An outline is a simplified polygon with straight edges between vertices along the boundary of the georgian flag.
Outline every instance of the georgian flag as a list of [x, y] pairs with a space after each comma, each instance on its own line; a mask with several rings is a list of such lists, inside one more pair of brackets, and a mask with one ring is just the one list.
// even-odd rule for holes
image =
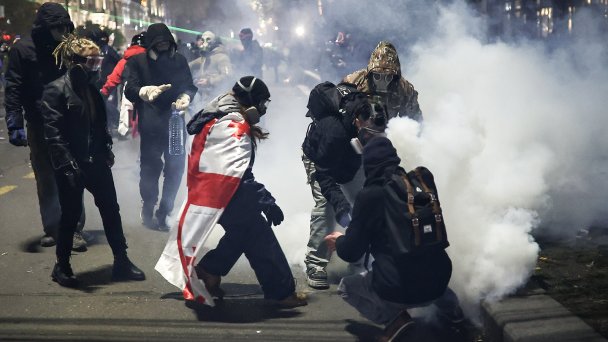
[[185, 299], [214, 306], [214, 301], [206, 289], [202, 281], [198, 279], [194, 266], [198, 264], [204, 254], [203, 245], [238, 187], [242, 177], [250, 162], [252, 150], [251, 139], [249, 135], [250, 127], [239, 113], [229, 113], [221, 118], [210, 120], [201, 131], [192, 138], [187, 149], [188, 157], [187, 179], [188, 195], [180, 210], [178, 223], [172, 227], [167, 244], [155, 267], [158, 272], [169, 282], [182, 290]]

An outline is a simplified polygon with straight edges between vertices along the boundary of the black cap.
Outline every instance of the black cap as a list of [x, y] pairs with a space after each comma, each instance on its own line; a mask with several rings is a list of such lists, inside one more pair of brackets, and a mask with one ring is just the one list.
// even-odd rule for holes
[[145, 39], [146, 31], [142, 32], [133, 36], [131, 42], [131, 46], [136, 45], [140, 46], [145, 47]]
[[268, 88], [264, 82], [260, 79], [253, 76], [245, 76], [235, 83], [232, 89], [238, 101], [242, 104], [246, 106], [256, 106], [264, 100], [270, 99], [270, 94]]

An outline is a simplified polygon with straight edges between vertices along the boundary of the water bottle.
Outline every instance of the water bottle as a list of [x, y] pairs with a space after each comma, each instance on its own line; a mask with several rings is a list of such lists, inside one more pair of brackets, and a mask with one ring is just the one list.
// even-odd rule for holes
[[173, 110], [169, 122], [169, 155], [180, 155], [184, 154], [185, 150], [184, 143], [184, 122], [179, 110]]

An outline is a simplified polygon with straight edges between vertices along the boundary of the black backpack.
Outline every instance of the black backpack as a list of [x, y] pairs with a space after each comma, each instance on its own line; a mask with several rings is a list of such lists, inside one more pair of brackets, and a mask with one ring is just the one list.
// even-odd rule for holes
[[320, 146], [318, 146], [321, 139], [319, 135], [324, 133], [316, 129], [317, 124], [321, 119], [332, 116], [341, 118], [343, 114], [341, 107], [344, 97], [350, 93], [359, 92], [354, 84], [346, 83], [341, 83], [337, 85], [327, 81], [315, 86], [311, 91], [307, 107], [309, 109], [306, 116], [311, 117], [313, 121], [309, 126], [302, 147], [304, 154], [314, 162], [320, 159], [319, 152]]
[[432, 173], [426, 167], [418, 167], [406, 174], [401, 168], [387, 181], [384, 187], [386, 197], [385, 208], [385, 214], [388, 240], [391, 247], [393, 256], [397, 257], [411, 255], [419, 255], [443, 250], [449, 246], [445, 224]]
[[326, 81], [315, 86], [311, 91], [307, 107], [309, 110], [306, 116], [312, 117], [313, 121], [317, 121], [327, 116], [333, 115], [337, 116], [341, 115], [340, 111], [342, 99], [348, 94], [352, 92], [359, 92], [354, 84], [346, 83], [341, 83], [336, 85], [331, 82]]

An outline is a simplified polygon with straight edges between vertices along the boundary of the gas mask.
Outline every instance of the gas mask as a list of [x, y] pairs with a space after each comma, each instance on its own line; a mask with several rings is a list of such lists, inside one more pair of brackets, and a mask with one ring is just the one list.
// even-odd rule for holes
[[200, 47], [203, 52], [207, 52], [211, 51], [214, 47], [216, 43], [216, 37], [214, 33], [209, 31], [207, 31], [202, 34], [201, 40], [202, 38], [202, 42]]
[[155, 46], [148, 50], [148, 54], [151, 59], [155, 61], [166, 61], [173, 57], [175, 53], [175, 49], [170, 42], [164, 41], [155, 45]]
[[386, 136], [385, 131], [388, 119], [385, 107], [379, 103], [372, 103], [372, 113], [368, 120], [362, 121], [359, 120], [357, 136], [356, 138], [351, 139], [351, 145], [357, 154], [363, 154], [363, 147], [373, 138], [377, 136]]
[[372, 89], [375, 93], [379, 93], [384, 94], [390, 92], [391, 85], [396, 78], [396, 74], [388, 73], [370, 72], [369, 79], [370, 85]]
[[259, 123], [261, 116], [262, 116], [266, 113], [267, 109], [268, 106], [271, 100], [269, 99], [265, 99], [260, 102], [257, 106], [252, 106], [248, 108], [245, 110], [245, 114], [248, 119], [248, 122], [252, 125]]

